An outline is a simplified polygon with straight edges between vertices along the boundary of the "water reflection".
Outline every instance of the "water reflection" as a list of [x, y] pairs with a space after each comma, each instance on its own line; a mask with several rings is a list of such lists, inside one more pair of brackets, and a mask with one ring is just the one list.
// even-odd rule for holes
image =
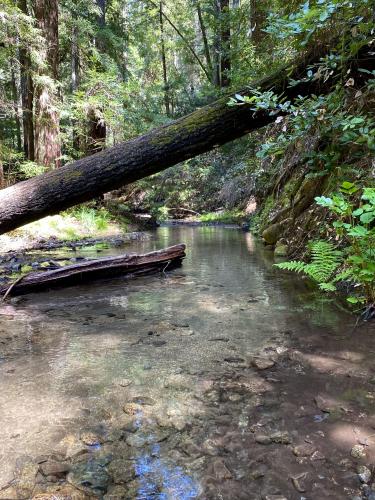
[[137, 458], [135, 467], [136, 475], [139, 479], [139, 486], [137, 496], [137, 500], [149, 500], [153, 499], [164, 500], [186, 500], [196, 498], [199, 493], [199, 489], [193, 478], [184, 473], [183, 469], [166, 463], [160, 456], [160, 445], [154, 443], [149, 451], [143, 452], [142, 456]]

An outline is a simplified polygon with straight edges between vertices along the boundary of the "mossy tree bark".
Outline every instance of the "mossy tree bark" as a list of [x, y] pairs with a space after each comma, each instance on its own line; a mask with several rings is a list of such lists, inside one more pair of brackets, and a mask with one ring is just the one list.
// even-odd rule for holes
[[[61, 168], [22, 182], [0, 191], [0, 234], [47, 215], [55, 214], [64, 209], [99, 196], [104, 193], [160, 171], [260, 128], [276, 119], [266, 111], [253, 111], [246, 105], [230, 107], [226, 96], [168, 125], [156, 129], [146, 134], [86, 158], [81, 159]], [[294, 87], [288, 87], [289, 77], [298, 80], [306, 76], [306, 66], [318, 60], [327, 51], [315, 49], [315, 53], [305, 58], [293, 66], [285, 68], [263, 80], [253, 83], [253, 87], [264, 90], [271, 89], [293, 101], [297, 96], [322, 93], [330, 90], [335, 83], [334, 74], [329, 81], [302, 81]], [[374, 57], [367, 48], [363, 48], [352, 62], [352, 75], [356, 67], [364, 68], [373, 66]], [[243, 95], [251, 95], [251, 87], [237, 91]]]

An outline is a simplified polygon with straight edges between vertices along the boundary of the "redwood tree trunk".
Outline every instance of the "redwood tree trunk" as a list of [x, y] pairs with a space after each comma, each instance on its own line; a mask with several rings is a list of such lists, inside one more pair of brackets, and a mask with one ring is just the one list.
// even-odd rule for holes
[[[23, 138], [23, 150], [26, 159], [34, 161], [35, 157], [34, 152], [34, 133], [33, 110], [34, 88], [31, 72], [31, 65], [30, 54], [26, 48], [19, 48], [19, 55], [21, 79], [21, 91]], [[18, 6], [23, 13], [27, 15], [28, 13], [26, 0], [19, 0]]]
[[[265, 110], [253, 111], [246, 105], [228, 107], [228, 97], [223, 97], [217, 101], [167, 125], [156, 129], [144, 135], [113, 147], [107, 150], [77, 161], [58, 169], [22, 182], [0, 191], [0, 234], [47, 215], [55, 214], [71, 206], [89, 200], [114, 189], [165, 169], [182, 161], [200, 154], [272, 122], [276, 117]], [[292, 67], [286, 67], [275, 74], [237, 92], [242, 95], [251, 95], [251, 87], [266, 91], [271, 89], [278, 94], [283, 93], [284, 98], [292, 101], [300, 95], [320, 94], [331, 90], [336, 81], [334, 75], [328, 80], [324, 82], [318, 79], [311, 81], [301, 81], [306, 74], [306, 68], [326, 54], [328, 51], [315, 46], [313, 56], [306, 56]], [[365, 46], [356, 55], [351, 64], [352, 75], [356, 74], [357, 81], [363, 73], [355, 73], [357, 67], [372, 69], [375, 58], [374, 53]], [[300, 81], [292, 87], [288, 86], [289, 78]]]
[[57, 0], [35, 0], [34, 7], [37, 24], [45, 39], [46, 44], [43, 55], [44, 62], [47, 66], [41, 72], [41, 77], [49, 77], [49, 83], [39, 82], [35, 89], [36, 101], [35, 111], [36, 115], [35, 128], [35, 158], [38, 163], [47, 167], [58, 167], [60, 162], [61, 150], [59, 132], [58, 94], [56, 87], [58, 76], [58, 4]]

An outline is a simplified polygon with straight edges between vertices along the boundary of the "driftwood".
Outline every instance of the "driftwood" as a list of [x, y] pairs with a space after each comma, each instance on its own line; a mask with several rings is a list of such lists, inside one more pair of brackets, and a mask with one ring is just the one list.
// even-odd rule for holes
[[44, 272], [33, 272], [23, 277], [7, 287], [0, 289], [0, 294], [6, 298], [9, 294], [18, 295], [49, 288], [78, 284], [88, 280], [111, 277], [125, 274], [130, 275], [146, 274], [151, 272], [164, 271], [180, 265], [185, 255], [185, 244], [179, 244], [164, 249], [143, 254], [137, 254], [133, 253], [82, 262], [57, 269]]

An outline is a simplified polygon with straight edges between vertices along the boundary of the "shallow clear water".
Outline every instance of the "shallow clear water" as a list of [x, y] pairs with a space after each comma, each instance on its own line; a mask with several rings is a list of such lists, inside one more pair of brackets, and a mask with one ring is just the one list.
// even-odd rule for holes
[[[34, 457], [55, 452], [72, 456], [85, 431], [95, 432], [101, 441], [87, 448], [91, 458], [70, 477], [73, 484], [78, 484], [84, 467], [108, 465], [114, 459], [126, 458], [138, 477], [134, 498], [184, 499], [197, 497], [200, 490], [200, 465], [187, 462], [175, 450], [182, 449], [187, 430], [211, 421], [212, 411], [206, 395], [214, 380], [231, 367], [246, 364], [249, 357], [265, 346], [270, 339], [281, 338], [287, 330], [301, 331], [302, 336], [320, 327], [338, 331], [347, 318], [330, 305], [322, 305], [304, 281], [273, 268], [273, 256], [249, 235], [236, 230], [214, 227], [167, 227], [158, 229], [154, 239], [100, 252], [99, 256], [135, 251], [147, 251], [183, 242], [187, 244], [187, 256], [182, 267], [166, 274], [130, 279], [120, 278], [26, 296], [0, 309], [0, 325], [1, 339], [8, 337], [0, 353], [0, 487], [12, 478], [17, 458], [23, 455]], [[246, 403], [233, 418], [238, 427], [246, 425]], [[89, 486], [100, 496], [109, 478], [104, 478], [101, 484]], [[130, 425], [135, 427], [124, 436], [123, 429]]]

